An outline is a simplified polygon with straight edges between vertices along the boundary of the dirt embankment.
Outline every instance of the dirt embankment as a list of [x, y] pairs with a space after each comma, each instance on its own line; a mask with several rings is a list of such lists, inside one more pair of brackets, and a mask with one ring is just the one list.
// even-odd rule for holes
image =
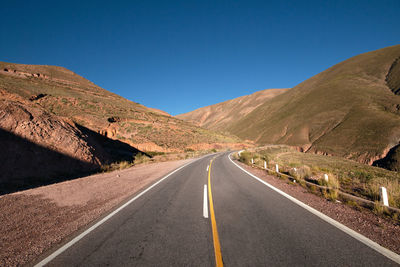
[[142, 189], [178, 167], [191, 160], [176, 161], [142, 165], [119, 171], [100, 174], [20, 192], [1, 196], [0, 201], [0, 266], [18, 266], [31, 263], [44, 252], [60, 243], [67, 237], [99, 217]]

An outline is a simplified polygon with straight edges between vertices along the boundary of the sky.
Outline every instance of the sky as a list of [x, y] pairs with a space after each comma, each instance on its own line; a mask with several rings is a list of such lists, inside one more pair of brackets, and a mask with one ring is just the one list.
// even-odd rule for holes
[[209, 1], [205, 0], [163, 1], [144, 0], [140, 1], [39, 1], [3, 1], [0, 8], [0, 61], [19, 63], [63, 66], [88, 79], [105, 89], [146, 106], [160, 109], [175, 115], [265, 89], [274, 88], [290, 88], [334, 65], [355, 55], [393, 45], [400, 44], [399, 0], [385, 0], [371, 1], [367, 0], [275, 1]]

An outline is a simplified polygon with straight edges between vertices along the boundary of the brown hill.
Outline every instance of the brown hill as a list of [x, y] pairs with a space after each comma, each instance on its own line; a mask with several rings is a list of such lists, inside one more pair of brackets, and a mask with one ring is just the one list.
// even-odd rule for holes
[[98, 171], [101, 165], [123, 160], [131, 160], [139, 151], [124, 143], [109, 139], [73, 122], [68, 119], [57, 116], [46, 111], [39, 106], [18, 96], [0, 89], [0, 145], [1, 149], [0, 160], [0, 194], [64, 180], [93, 172]]
[[276, 143], [296, 146], [305, 151], [340, 156], [356, 160], [365, 163], [387, 167], [393, 170], [400, 170], [399, 154], [400, 128], [400, 96], [398, 95], [400, 87], [399, 81], [400, 73], [399, 61], [400, 55], [400, 45], [386, 48], [356, 56], [338, 64], [296, 86], [285, 93], [268, 100], [243, 118], [228, 126], [226, 130], [242, 138], [254, 140], [260, 144]]
[[22, 189], [69, 179], [99, 170], [102, 165], [123, 161], [132, 161], [139, 150], [150, 152], [154, 151], [163, 152], [191, 150], [201, 147], [231, 147], [240, 141], [238, 138], [225, 135], [201, 128], [175, 118], [164, 112], [135, 103], [103, 89], [73, 72], [61, 67], [25, 65], [0, 62], [0, 145], [1, 149], [0, 160], [0, 194]]
[[9, 93], [17, 95], [32, 102], [52, 114], [67, 118], [91, 130], [102, 134], [110, 138], [122, 141], [138, 148], [162, 152], [177, 151], [182, 151], [195, 144], [204, 143], [236, 143], [240, 141], [237, 137], [224, 135], [200, 128], [191, 124], [175, 118], [162, 111], [146, 107], [105, 90], [71, 71], [61, 67], [28, 65], [0, 62], [0, 88]]
[[208, 106], [183, 114], [175, 116], [180, 119], [185, 120], [200, 126], [215, 130], [221, 130], [223, 131], [237, 120], [245, 116], [269, 99], [273, 98], [287, 91], [289, 89], [268, 89], [259, 91], [252, 94], [240, 97], [217, 104]]

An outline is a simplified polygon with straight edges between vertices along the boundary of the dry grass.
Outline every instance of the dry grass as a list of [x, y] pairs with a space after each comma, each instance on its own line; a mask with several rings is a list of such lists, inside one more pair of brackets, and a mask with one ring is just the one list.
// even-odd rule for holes
[[[390, 206], [400, 208], [400, 173], [387, 170], [359, 163], [349, 160], [343, 158], [319, 155], [308, 153], [302, 153], [288, 146], [278, 145], [273, 146], [269, 146], [242, 152], [241, 161], [245, 163], [250, 161], [247, 159], [256, 158], [269, 158], [269, 168], [274, 169], [274, 163], [279, 164], [281, 173], [286, 173], [300, 181], [305, 180], [312, 181], [321, 185], [332, 188], [332, 190], [325, 190], [324, 196], [330, 199], [336, 199], [338, 195], [336, 190], [339, 190], [357, 196], [373, 201], [380, 201], [379, 188], [382, 186], [387, 189]], [[261, 162], [255, 161], [256, 165], [262, 168]], [[328, 174], [328, 182], [325, 181], [324, 174]]]
[[318, 182], [320, 185], [328, 187], [328, 189], [323, 189], [322, 192], [325, 198], [329, 199], [330, 200], [335, 200], [338, 198], [340, 187], [340, 183], [338, 179], [332, 174], [328, 174], [328, 180], [325, 180], [325, 177], [319, 179]]
[[[36, 73], [42, 73], [49, 77], [48, 79], [32, 78], [24, 78], [19, 76], [7, 75], [0, 71], [0, 87], [9, 93], [18, 95], [25, 99], [29, 99], [33, 95], [43, 94], [46, 96], [32, 102], [57, 115], [68, 118], [96, 132], [110, 130], [111, 128], [116, 131], [112, 137], [122, 141], [128, 141], [134, 144], [153, 143], [162, 148], [158, 151], [182, 151], [190, 145], [201, 143], [241, 143], [240, 139], [232, 135], [216, 132], [201, 128], [171, 116], [156, 112], [144, 106], [102, 89], [79, 75], [60, 67], [16, 64], [0, 62], [0, 69], [7, 68], [13, 70]], [[118, 118], [111, 122], [109, 118]]]
[[292, 168], [288, 171], [289, 175], [293, 177], [297, 180], [303, 180], [310, 179], [312, 175], [310, 167], [306, 166], [301, 166], [303, 167], [296, 167]]
[[[381, 155], [385, 148], [398, 143], [400, 122], [400, 96], [394, 94], [387, 86], [385, 78], [391, 65], [400, 53], [400, 44], [356, 56], [338, 64], [292, 88], [286, 92], [267, 101], [244, 117], [234, 121], [226, 130], [244, 139], [253, 140], [260, 144], [274, 144], [278, 143], [301, 147], [307, 149], [312, 144], [311, 150], [348, 158], [361, 162], [365, 162]], [[394, 77], [399, 76], [397, 71]], [[386, 166], [392, 168], [396, 166]], [[398, 85], [398, 79], [395, 84]]]
[[122, 162], [118, 162], [105, 165], [101, 166], [101, 171], [104, 172], [112, 172], [112, 171], [125, 169], [133, 166], [134, 165], [133, 162], [125, 161], [120, 161]]

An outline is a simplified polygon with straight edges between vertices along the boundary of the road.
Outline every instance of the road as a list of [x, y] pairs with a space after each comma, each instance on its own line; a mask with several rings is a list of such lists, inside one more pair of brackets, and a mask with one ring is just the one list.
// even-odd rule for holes
[[[241, 170], [230, 161], [227, 153], [207, 156], [193, 162], [177, 171], [146, 192], [106, 221], [93, 230], [49, 262], [49, 266], [215, 266], [218, 262], [216, 255], [220, 255], [225, 266], [397, 266], [397, 264], [378, 252], [264, 185]], [[204, 185], [207, 185], [208, 210], [204, 218]], [[219, 240], [220, 249], [216, 249], [216, 240]], [[216, 223], [214, 228], [212, 224], [213, 219]]]

